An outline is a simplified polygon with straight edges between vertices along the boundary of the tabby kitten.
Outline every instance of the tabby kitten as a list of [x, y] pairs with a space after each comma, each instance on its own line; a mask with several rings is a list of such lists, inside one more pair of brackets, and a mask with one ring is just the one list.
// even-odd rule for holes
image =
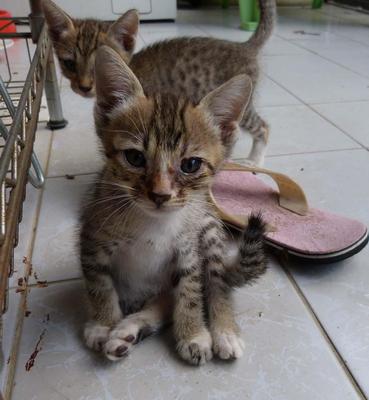
[[251, 96], [251, 79], [240, 74], [208, 94], [197, 104], [170, 94], [145, 95], [141, 84], [116, 52], [107, 46], [101, 46], [96, 55], [96, 89], [95, 122], [106, 156], [106, 163], [83, 211], [81, 219], [80, 248], [81, 261], [90, 307], [90, 321], [86, 324], [84, 335], [87, 346], [104, 353], [109, 360], [117, 360], [125, 356], [140, 339], [155, 332], [164, 324], [172, 320], [178, 352], [183, 359], [194, 365], [204, 364], [214, 354], [224, 359], [241, 357], [243, 348], [232, 307], [232, 288], [250, 282], [264, 272], [266, 266], [262, 240], [264, 225], [259, 217], [251, 217], [250, 222], [239, 243], [228, 242], [224, 228], [208, 198], [208, 187], [230, 151], [238, 134], [238, 122]]
[[[258, 56], [261, 49], [271, 34], [275, 18], [275, 0], [259, 0], [260, 10], [260, 24], [252, 37], [246, 43], [240, 43], [204, 37], [182, 38], [177, 38], [159, 42], [148, 47], [133, 55], [130, 61], [130, 67], [141, 83], [145, 93], [154, 93], [159, 90], [169, 91], [175, 94], [180, 93], [198, 103], [208, 93], [238, 74], [246, 74], [251, 78], [254, 88], [258, 80], [259, 75]], [[84, 62], [88, 64], [88, 56], [93, 60], [95, 49], [103, 42], [97, 41], [91, 41], [85, 31], [91, 31], [100, 29], [97, 21], [72, 22], [71, 18], [58, 8], [58, 12], [50, 14], [45, 6], [45, 13], [55, 48], [60, 45], [57, 34], [62, 24], [67, 27], [66, 20], [74, 28], [74, 32], [78, 32], [79, 42], [71, 40], [68, 44], [69, 51], [74, 52], [76, 47], [84, 51], [86, 57]], [[250, 163], [259, 165], [263, 164], [269, 132], [268, 124], [256, 113], [251, 100], [239, 124], [253, 136], [253, 144], [248, 158]], [[127, 18], [123, 16], [113, 25], [120, 27], [121, 32], [125, 32], [126, 40], [134, 44], [138, 26], [137, 14], [132, 10], [128, 12], [129, 27], [125, 27]], [[81, 76], [86, 76], [85, 70], [77, 64], [76, 73]], [[131, 52], [125, 51], [125, 61], [130, 60]], [[91, 68], [88, 80], [93, 83]], [[47, 5], [51, 0], [45, 0]], [[120, 39], [115, 43], [121, 43]]]
[[49, 32], [63, 75], [70, 80], [71, 87], [76, 93], [86, 97], [93, 97], [95, 93], [94, 76], [95, 50], [101, 45], [106, 44], [118, 51], [123, 59], [127, 61], [131, 58], [134, 49], [139, 22], [138, 13], [134, 10], [129, 10], [114, 23], [91, 19], [73, 19], [54, 3], [50, 0], [43, 0], [42, 5]]

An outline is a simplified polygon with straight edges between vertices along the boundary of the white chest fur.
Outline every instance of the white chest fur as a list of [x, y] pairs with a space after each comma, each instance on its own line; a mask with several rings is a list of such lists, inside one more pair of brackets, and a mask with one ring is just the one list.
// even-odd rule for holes
[[178, 236], [183, 228], [184, 218], [178, 213], [161, 218], [153, 218], [149, 219], [134, 233], [134, 239], [120, 242], [119, 248], [113, 264], [115, 278], [120, 299], [129, 303], [145, 299], [159, 292], [169, 286], [174, 266], [172, 262], [175, 251], [178, 245]]

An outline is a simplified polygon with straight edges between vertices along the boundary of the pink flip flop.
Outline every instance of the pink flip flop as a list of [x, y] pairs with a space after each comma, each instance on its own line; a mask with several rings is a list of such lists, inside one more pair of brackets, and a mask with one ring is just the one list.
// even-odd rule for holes
[[[347, 258], [357, 253], [367, 244], [369, 236], [367, 227], [358, 221], [320, 210], [308, 207], [306, 196], [298, 184], [285, 175], [261, 168], [245, 166], [239, 164], [228, 162], [218, 175], [210, 192], [211, 197], [223, 221], [238, 229], [243, 229], [251, 212], [261, 212], [269, 227], [266, 237], [267, 244], [275, 249], [282, 250], [295, 258], [321, 263], [329, 263]], [[279, 192], [268, 185], [258, 178], [254, 173], [261, 173], [269, 175], [277, 184]]]

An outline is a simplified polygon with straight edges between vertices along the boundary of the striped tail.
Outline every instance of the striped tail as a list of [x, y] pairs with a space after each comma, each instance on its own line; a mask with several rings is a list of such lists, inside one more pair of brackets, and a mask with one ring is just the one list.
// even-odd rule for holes
[[276, 0], [259, 0], [260, 16], [260, 21], [258, 26], [255, 32], [246, 43], [247, 47], [251, 47], [256, 49], [260, 49], [266, 42], [270, 36], [273, 30], [275, 24], [276, 16]]
[[266, 230], [266, 226], [260, 214], [254, 215], [252, 214], [249, 218], [248, 225], [243, 233], [239, 250], [240, 258], [239, 263], [230, 268], [229, 267], [223, 277], [223, 278], [230, 287], [241, 287], [254, 281], [267, 270], [267, 258], [264, 247], [264, 235]]

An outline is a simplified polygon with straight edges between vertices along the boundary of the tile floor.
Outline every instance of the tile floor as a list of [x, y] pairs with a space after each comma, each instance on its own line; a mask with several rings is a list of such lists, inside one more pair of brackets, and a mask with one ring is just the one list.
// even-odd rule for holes
[[[76, 96], [62, 80], [61, 86], [64, 111], [69, 124], [65, 130], [49, 133], [40, 122], [36, 149], [47, 172], [47, 182], [42, 192], [29, 188], [21, 231], [21, 243], [16, 252], [16, 273], [11, 281], [10, 308], [5, 317], [4, 348], [6, 362], [2, 375], [3, 386], [15, 366], [14, 382], [7, 381], [14, 400], [71, 400], [175, 399], [332, 400], [369, 399], [369, 247], [352, 259], [327, 266], [283, 264], [272, 259], [268, 274], [252, 287], [239, 290], [236, 297], [237, 315], [247, 347], [243, 359], [232, 363], [212, 362], [201, 368], [190, 367], [177, 360], [169, 333], [146, 340], [123, 362], [113, 365], [100, 360], [82, 346], [80, 334], [85, 315], [79, 267], [75, 247], [75, 235], [80, 198], [101, 164], [91, 116], [92, 102]], [[326, 5], [323, 9], [279, 8], [279, 23], [273, 37], [265, 48], [262, 56], [263, 74], [258, 90], [257, 105], [260, 112], [272, 124], [271, 139], [266, 166], [286, 173], [302, 184], [312, 205], [358, 218], [369, 225], [369, 123], [369, 16]], [[238, 29], [237, 9], [181, 10], [176, 23], [141, 25], [139, 48], [158, 39], [180, 35], [207, 35], [234, 40], [244, 40], [249, 34]], [[17, 279], [24, 275], [23, 255], [31, 259], [38, 280], [47, 280], [48, 287], [38, 287], [33, 275], [26, 308], [32, 313], [24, 320], [18, 353], [11, 353], [11, 346], [25, 311], [24, 296], [16, 292]], [[245, 135], [236, 146], [233, 158], [243, 161], [251, 141]], [[25, 365], [41, 335], [41, 349], [31, 370], [27, 373]], [[68, 180], [65, 174], [76, 176]]]

